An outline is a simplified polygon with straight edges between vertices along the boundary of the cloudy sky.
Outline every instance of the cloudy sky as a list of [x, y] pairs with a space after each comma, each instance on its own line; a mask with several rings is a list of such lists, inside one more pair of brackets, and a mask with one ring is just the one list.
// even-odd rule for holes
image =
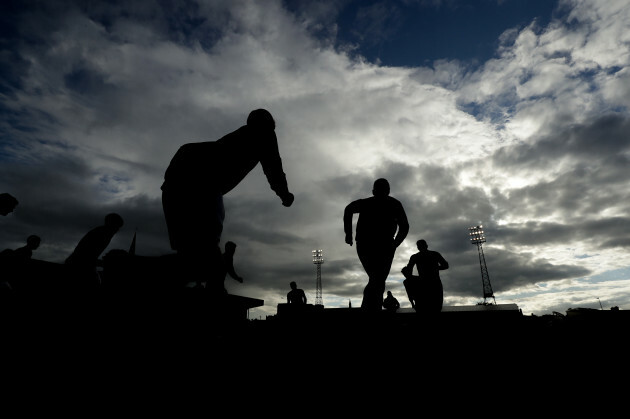
[[446, 305], [474, 304], [484, 300], [477, 249], [469, 242], [468, 227], [483, 223], [488, 240], [483, 246], [496, 303], [515, 303], [526, 313], [545, 314], [577, 307], [630, 309], [630, 114], [630, 6], [626, 0], [533, 0], [265, 1], [261, 0], [112, 2], [4, 1], [0, 7], [0, 189], [21, 201], [14, 213], [0, 219], [0, 248], [18, 248], [31, 233], [43, 237], [35, 258], [62, 263], [85, 232], [101, 223], [105, 214], [118, 211], [126, 222], [109, 247], [127, 249], [137, 230], [137, 254], [155, 256], [170, 253], [159, 190], [169, 160], [182, 143], [214, 140], [243, 125], [250, 110], [266, 107], [275, 117], [280, 151], [295, 204], [286, 209], [270, 189], [259, 166], [225, 198], [226, 218], [223, 239], [238, 243], [234, 266], [245, 282], [225, 281], [231, 293], [265, 300], [265, 306], [249, 312], [252, 319], [275, 313], [294, 279], [314, 303], [316, 278], [310, 251], [323, 248], [322, 282], [325, 307], [359, 306], [367, 279], [353, 247], [344, 244], [343, 209], [350, 201], [370, 196], [373, 180], [384, 176], [407, 211], [411, 226], [407, 239], [398, 250], [386, 287], [408, 308], [400, 272], [422, 237], [449, 261], [451, 268], [442, 274]]

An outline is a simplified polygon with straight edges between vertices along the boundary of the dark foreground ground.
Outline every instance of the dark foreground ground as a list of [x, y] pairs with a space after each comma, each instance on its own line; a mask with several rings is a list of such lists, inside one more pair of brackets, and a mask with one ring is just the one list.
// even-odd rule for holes
[[442, 313], [431, 315], [417, 313], [411, 309], [402, 309], [395, 313], [366, 313], [359, 309], [325, 309], [306, 312], [280, 313], [265, 320], [247, 320], [190, 293], [162, 293], [141, 297], [67, 296], [49, 295], [4, 297], [1, 302], [5, 350], [20, 348], [19, 354], [33, 353], [35, 360], [57, 350], [62, 354], [73, 354], [79, 357], [95, 354], [109, 358], [142, 353], [147, 357], [161, 353], [165, 362], [174, 359], [221, 357], [223, 366], [264, 363], [268, 360], [294, 357], [333, 363], [374, 357], [380, 362], [405, 363], [424, 356], [443, 356], [457, 362], [469, 362], [479, 368], [499, 366], [501, 362], [532, 359], [579, 359], [582, 364], [626, 355], [626, 340], [630, 324], [630, 312], [592, 310], [564, 316], [523, 316], [518, 309], [492, 310], [445, 307]]
[[560, 317], [523, 316], [518, 310], [492, 311], [445, 310], [437, 315], [422, 315], [409, 310], [368, 314], [358, 309], [336, 309], [274, 316], [266, 320], [249, 320], [232, 316], [187, 294], [163, 294], [140, 298], [72, 298], [49, 295], [2, 298], [2, 351], [4, 392], [58, 394], [71, 400], [82, 398], [106, 407], [108, 403], [145, 394], [154, 408], [178, 395], [223, 403], [240, 408], [256, 391], [278, 404], [290, 395], [306, 403], [321, 397], [323, 405], [335, 400], [343, 405], [373, 403], [381, 407], [387, 397], [407, 404], [409, 397], [418, 397], [415, 403], [430, 404], [440, 399], [440, 408], [449, 409], [447, 395], [479, 403], [509, 393], [520, 404], [534, 397], [526, 392], [559, 389], [573, 393], [587, 386], [597, 389], [626, 378], [628, 359], [626, 339], [630, 318], [625, 311], [593, 311]]
[[[599, 416], [617, 414], [616, 405], [626, 399], [617, 392], [625, 389], [629, 370], [627, 337], [630, 324], [630, 312], [591, 310], [564, 316], [523, 316], [518, 309], [447, 307], [438, 315], [426, 315], [407, 310], [369, 314], [359, 309], [318, 309], [305, 312], [283, 312], [266, 320], [252, 320], [201, 295], [159, 287], [160, 291], [148, 293], [146, 283], [139, 280], [129, 293], [129, 282], [116, 275], [110, 293], [89, 294], [58, 292], [47, 275], [35, 275], [45, 279], [15, 293], [0, 293], [0, 349], [3, 417], [158, 417], [179, 418], [194, 416], [253, 416], [285, 414], [293, 416], [454, 416], [488, 414], [578, 416], [595, 406]], [[20, 415], [6, 415], [8, 404], [18, 404]], [[151, 275], [132, 275], [132, 279], [155, 278]], [[44, 413], [32, 414], [34, 408], [42, 408]]]

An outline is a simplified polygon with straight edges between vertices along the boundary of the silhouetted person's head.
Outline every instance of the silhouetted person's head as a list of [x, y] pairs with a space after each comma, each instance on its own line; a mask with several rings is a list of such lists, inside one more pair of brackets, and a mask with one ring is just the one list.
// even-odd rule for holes
[[27, 239], [26, 243], [28, 248], [32, 250], [34, 250], [38, 248], [40, 244], [41, 240], [39, 236], [35, 235], [30, 235]]
[[290, 285], [291, 289], [296, 289], [297, 287], [297, 285], [295, 281], [291, 281], [293, 282], [290, 282]]
[[271, 114], [267, 110], [263, 109], [257, 109], [250, 113], [247, 119], [247, 125], [251, 127], [256, 129], [269, 130], [275, 130], [275, 122]]
[[234, 242], [230, 241], [229, 241], [225, 243], [225, 253], [228, 254], [234, 254], [237, 246]]
[[426, 241], [423, 239], [421, 239], [416, 242], [418, 250], [422, 251], [426, 251], [428, 249], [428, 245]]
[[115, 233], [116, 232], [121, 228], [124, 224], [123, 218], [119, 215], [115, 213], [111, 213], [106, 215], [105, 220], [105, 224], [104, 224], [108, 229], [109, 230]]
[[372, 192], [374, 196], [388, 196], [390, 192], [390, 187], [389, 183], [386, 179], [382, 178], [378, 179], [374, 182], [374, 183]]
[[18, 204], [18, 200], [14, 197], [8, 193], [2, 193], [0, 196], [0, 214], [4, 216], [12, 212]]
[[392, 295], [391, 291], [387, 291], [387, 295], [388, 297], [392, 297]]

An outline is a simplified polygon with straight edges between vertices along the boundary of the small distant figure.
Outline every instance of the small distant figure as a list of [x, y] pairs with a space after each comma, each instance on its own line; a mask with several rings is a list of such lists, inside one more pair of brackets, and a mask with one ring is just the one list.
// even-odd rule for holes
[[[403, 268], [402, 272], [406, 279], [403, 282], [410, 302], [412, 306], [416, 311], [429, 312], [441, 312], [443, 304], [443, 288], [439, 273], [440, 270], [445, 270], [449, 268], [449, 264], [439, 252], [428, 250], [428, 245], [426, 241], [422, 239], [417, 241], [418, 253], [412, 255], [407, 265]], [[413, 270], [414, 266], [417, 268], [418, 276], [413, 276]]]
[[387, 291], [387, 295], [383, 302], [383, 308], [384, 308], [388, 311], [394, 312], [400, 308], [400, 306], [399, 301], [395, 298], [391, 292], [392, 291]]
[[12, 282], [19, 280], [20, 275], [25, 263], [27, 263], [32, 257], [33, 251], [37, 249], [41, 242], [41, 238], [36, 235], [30, 235], [26, 241], [26, 245], [14, 250], [10, 249], [6, 249], [0, 253], [0, 267], [3, 280], [0, 281], [0, 289], [15, 289], [15, 284]]
[[290, 284], [291, 291], [287, 295], [287, 304], [303, 305], [307, 304], [307, 299], [305, 294], [303, 290], [298, 288], [296, 282], [292, 281]]
[[182, 145], [173, 157], [165, 173], [161, 188], [163, 209], [168, 231], [171, 248], [177, 252], [186, 270], [185, 276], [195, 277], [194, 281], [220, 280], [222, 272], [220, 242], [225, 214], [223, 197], [234, 188], [260, 163], [271, 188], [281, 200], [284, 207], [291, 207], [295, 196], [289, 191], [279, 152], [274, 119], [267, 110], [258, 109], [250, 112], [245, 125], [215, 141], [190, 143]]
[[119, 214], [111, 213], [106, 215], [103, 225], [97, 227], [89, 231], [79, 242], [71, 255], [66, 259], [65, 264], [70, 268], [72, 287], [80, 289], [94, 289], [101, 285], [96, 268], [103, 265], [99, 257], [109, 244], [114, 235], [120, 230], [124, 224], [123, 218]]
[[[222, 292], [227, 295], [227, 291], [224, 285], [224, 281], [227, 276], [228, 275], [238, 282], [243, 284], [243, 278], [238, 275], [235, 270], [234, 265], [234, 257], [237, 245], [233, 241], [229, 241], [225, 243], [225, 250], [223, 254], [222, 267], [223, 265], [224, 274], [220, 283], [223, 288]], [[212, 289], [212, 287], [217, 284], [210, 282], [206, 282], [206, 289]]]
[[0, 214], [4, 216], [8, 215], [9, 213], [13, 212], [19, 203], [17, 199], [8, 193], [2, 193], [0, 196]]
[[13, 250], [12, 258], [17, 261], [26, 261], [32, 258], [33, 251], [39, 248], [41, 242], [41, 238], [36, 235], [30, 235], [26, 241], [26, 245], [17, 249]]
[[403, 242], [409, 232], [409, 223], [404, 209], [400, 201], [390, 196], [390, 184], [385, 178], [375, 180], [372, 192], [374, 196], [352, 202], [344, 209], [344, 227], [346, 243], [352, 246], [353, 242], [352, 227], [353, 214], [358, 212], [359, 216], [356, 227], [356, 248], [358, 256], [368, 276], [368, 282], [363, 293], [362, 309], [377, 311], [382, 310], [383, 296], [385, 289], [385, 283], [390, 271], [396, 248]]

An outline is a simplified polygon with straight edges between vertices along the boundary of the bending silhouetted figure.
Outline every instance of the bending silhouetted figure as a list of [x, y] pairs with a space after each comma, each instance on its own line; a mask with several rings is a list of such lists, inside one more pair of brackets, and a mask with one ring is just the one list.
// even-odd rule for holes
[[18, 204], [18, 200], [14, 197], [8, 193], [2, 193], [0, 196], [0, 215], [5, 216], [14, 211]]
[[390, 185], [386, 179], [381, 178], [374, 182], [372, 197], [357, 200], [352, 202], [344, 209], [344, 222], [345, 240], [348, 245], [353, 245], [352, 224], [353, 214], [358, 213], [359, 217], [357, 222], [355, 239], [357, 254], [368, 276], [368, 283], [365, 288], [361, 307], [368, 310], [381, 311], [386, 280], [390, 271], [396, 248], [400, 245], [407, 235], [409, 230], [409, 225], [405, 211], [400, 201], [390, 196]]
[[224, 269], [221, 265], [221, 251], [219, 247], [225, 215], [223, 201], [223, 196], [228, 193], [242, 181], [250, 171], [260, 163], [272, 190], [279, 196], [284, 206], [290, 207], [295, 197], [289, 191], [278, 148], [274, 119], [270, 113], [262, 108], [251, 112], [247, 119], [247, 124], [228, 134], [216, 141], [189, 143], [180, 147], [172, 159], [166, 171], [162, 188], [162, 201], [171, 247], [183, 258], [183, 263], [187, 265], [189, 274], [195, 276], [189, 281], [206, 281], [220, 278]]
[[65, 263], [69, 269], [70, 279], [70, 286], [75, 290], [92, 290], [96, 289], [100, 286], [100, 282], [97, 271], [97, 266], [102, 266], [102, 262], [99, 258], [102, 253], [107, 247], [113, 237], [119, 230], [123, 226], [124, 222], [121, 216], [115, 213], [109, 213], [104, 220], [104, 224], [93, 229], [83, 236], [75, 248], [72, 254], [66, 259]]
[[291, 291], [288, 292], [287, 297], [287, 303], [297, 305], [303, 305], [307, 304], [307, 299], [305, 294], [303, 290], [298, 288], [296, 282], [292, 281], [290, 284]]
[[400, 304], [398, 300], [394, 297], [391, 291], [387, 291], [387, 295], [385, 299], [383, 301], [383, 306], [386, 310], [395, 312], [396, 310], [400, 308]]
[[[402, 272], [406, 279], [403, 282], [410, 302], [413, 308], [418, 312], [428, 312], [433, 313], [442, 311], [443, 301], [443, 286], [440, 278], [439, 271], [449, 269], [449, 264], [439, 252], [428, 250], [428, 246], [426, 241], [422, 239], [417, 241], [418, 253], [412, 255], [407, 265], [403, 268]], [[414, 266], [417, 268], [418, 276], [413, 275]]]

